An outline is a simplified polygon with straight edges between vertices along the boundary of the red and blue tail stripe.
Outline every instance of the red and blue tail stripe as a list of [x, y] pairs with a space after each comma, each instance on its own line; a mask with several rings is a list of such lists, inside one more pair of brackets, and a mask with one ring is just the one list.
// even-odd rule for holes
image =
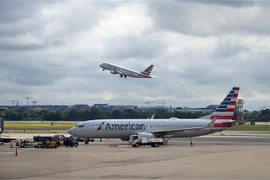
[[232, 126], [234, 122], [232, 121], [234, 112], [235, 112], [236, 107], [236, 103], [238, 95], [240, 88], [238, 87], [233, 87], [231, 91], [229, 93], [224, 99], [218, 107], [208, 116], [202, 117], [202, 119], [214, 119], [216, 116], [216, 121], [214, 125], [215, 128], [224, 129], [225, 129]]
[[139, 75], [143, 77], [149, 77], [154, 66], [155, 65], [151, 65], [143, 71], [142, 72], [141, 71]]

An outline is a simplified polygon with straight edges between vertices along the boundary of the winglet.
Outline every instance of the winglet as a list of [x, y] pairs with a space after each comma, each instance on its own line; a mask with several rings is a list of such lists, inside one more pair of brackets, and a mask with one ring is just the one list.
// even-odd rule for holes
[[216, 115], [211, 122], [207, 125], [207, 128], [213, 128], [216, 120], [217, 119]]
[[154, 119], [155, 115], [154, 113], [150, 118], [150, 119]]

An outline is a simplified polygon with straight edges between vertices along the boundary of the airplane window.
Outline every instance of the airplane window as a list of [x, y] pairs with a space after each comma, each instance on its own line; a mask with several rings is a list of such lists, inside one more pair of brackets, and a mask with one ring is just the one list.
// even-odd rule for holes
[[77, 127], [81, 128], [85, 126], [83, 125], [76, 125], [76, 127]]

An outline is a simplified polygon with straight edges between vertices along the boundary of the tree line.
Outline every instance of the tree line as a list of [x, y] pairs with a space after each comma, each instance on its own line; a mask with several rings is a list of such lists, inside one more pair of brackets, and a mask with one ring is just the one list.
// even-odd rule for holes
[[[111, 112], [107, 111], [101, 111], [97, 108], [94, 107], [90, 110], [86, 110], [82, 111], [77, 109], [73, 109], [65, 112], [61, 111], [48, 111], [44, 110], [40, 111], [22, 110], [14, 110], [2, 109], [6, 114], [6, 120], [13, 121], [81, 121], [97, 119], [123, 119], [130, 118], [128, 119], [150, 118], [154, 113], [156, 119], [175, 117], [180, 118], [198, 118], [209, 114], [210, 113], [196, 112], [190, 112], [174, 111], [172, 112], [162, 108], [161, 109], [141, 111], [135, 111], [131, 109], [121, 110], [115, 110]], [[266, 110], [247, 112], [249, 111], [244, 110], [244, 119], [251, 121], [258, 121], [265, 122], [270, 121], [270, 109], [264, 109]], [[235, 112], [234, 118], [235, 120], [237, 116]]]
[[83, 110], [74, 109], [65, 112], [61, 111], [49, 111], [43, 110], [39, 111], [23, 110], [11, 110], [3, 109], [2, 111], [6, 112], [6, 120], [13, 121], [81, 121], [97, 119], [123, 119], [130, 118], [128, 119], [150, 118], [154, 114], [157, 119], [174, 117], [183, 118], [196, 118], [207, 115], [207, 113], [197, 112], [193, 113], [189, 112], [181, 112], [177, 111], [171, 112], [163, 108], [155, 110], [139, 111], [135, 111], [131, 109], [121, 110], [115, 110], [111, 112], [107, 111], [101, 111], [97, 108], [93, 107], [91, 110], [87, 110], [81, 111]]

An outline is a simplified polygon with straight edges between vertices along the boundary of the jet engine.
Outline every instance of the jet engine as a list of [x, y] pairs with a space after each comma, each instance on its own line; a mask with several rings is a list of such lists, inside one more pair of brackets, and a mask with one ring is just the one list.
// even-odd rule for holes
[[111, 70], [110, 73], [113, 74], [117, 74], [117, 72], [113, 70]]
[[153, 138], [155, 137], [154, 134], [145, 132], [142, 132], [138, 133], [139, 138], [140, 137]]
[[121, 140], [124, 141], [129, 141], [129, 137], [122, 137]]

